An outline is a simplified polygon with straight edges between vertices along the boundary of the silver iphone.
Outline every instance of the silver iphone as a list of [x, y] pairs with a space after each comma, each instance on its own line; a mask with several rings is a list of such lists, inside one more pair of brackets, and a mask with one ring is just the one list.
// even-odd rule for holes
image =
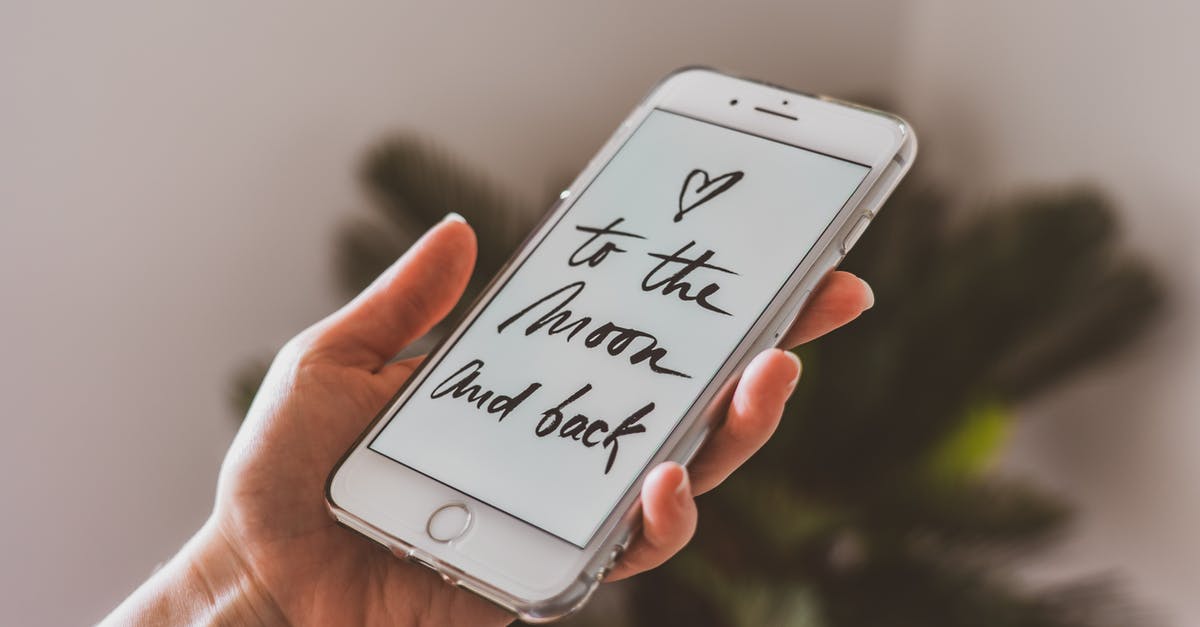
[[531, 621], [554, 620], [582, 606], [637, 530], [639, 494], [644, 475], [660, 461], [688, 462], [723, 415], [729, 392], [751, 357], [778, 342], [815, 288], [849, 251], [912, 163], [917, 141], [905, 120], [879, 111], [702, 69], [685, 69], [668, 76], [635, 108], [497, 276], [459, 326], [445, 338], [340, 461], [327, 482], [326, 497], [331, 513], [346, 526]]

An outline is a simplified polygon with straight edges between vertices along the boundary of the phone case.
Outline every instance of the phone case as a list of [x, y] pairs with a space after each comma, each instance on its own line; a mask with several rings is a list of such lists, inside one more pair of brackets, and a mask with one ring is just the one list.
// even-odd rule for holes
[[[702, 447], [708, 435], [719, 423], [738, 380], [752, 358], [762, 350], [777, 346], [823, 278], [838, 266], [911, 166], [917, 151], [917, 142], [910, 125], [899, 116], [824, 96], [806, 94], [760, 81], [742, 79], [882, 116], [903, 129], [906, 139], [854, 209], [840, 214], [841, 224], [833, 223], [822, 253], [800, 266], [803, 277], [785, 299], [778, 312], [753, 340], [744, 344], [721, 369], [715, 379], [724, 381], [714, 390], [707, 390], [696, 402], [703, 410], [683, 419], [648, 465], [647, 469], [664, 461], [674, 461], [686, 465]], [[448, 583], [468, 589], [517, 614], [523, 621], [537, 623], [555, 620], [573, 612], [585, 603], [639, 530], [640, 512], [637, 501], [644, 472], [613, 510], [625, 512], [614, 524], [605, 523], [596, 534], [603, 539], [570, 586], [552, 598], [533, 600], [516, 597], [502, 589], [473, 577], [370, 524], [334, 503], [329, 489], [338, 470], [360, 443], [388, 413], [402, 393], [403, 388], [363, 433], [330, 474], [326, 487], [326, 503], [337, 521], [384, 546], [398, 557], [419, 563], [439, 573]], [[469, 310], [474, 313], [481, 300], [490, 298], [497, 282], [507, 275], [515, 256], [500, 269]], [[533, 237], [540, 233], [564, 201], [560, 200], [551, 206], [517, 251], [525, 250]], [[679, 69], [655, 85], [634, 110], [640, 110], [661, 85], [675, 75], [700, 68]], [[454, 336], [450, 334], [429, 353], [436, 356]], [[417, 380], [423, 365], [411, 378]]]

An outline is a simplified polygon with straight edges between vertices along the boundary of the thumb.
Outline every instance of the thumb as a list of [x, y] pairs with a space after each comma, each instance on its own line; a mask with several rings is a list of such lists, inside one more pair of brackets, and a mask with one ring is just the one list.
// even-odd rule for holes
[[406, 346], [423, 335], [449, 313], [461, 296], [469, 280], [476, 259], [476, 239], [473, 231], [458, 214], [448, 214], [441, 222], [432, 228], [399, 259], [350, 302], [318, 324], [312, 344], [313, 351], [343, 364], [376, 372]]

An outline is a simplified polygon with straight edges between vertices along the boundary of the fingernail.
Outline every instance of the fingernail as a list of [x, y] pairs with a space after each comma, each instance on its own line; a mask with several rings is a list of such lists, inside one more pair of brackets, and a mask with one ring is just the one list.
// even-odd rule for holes
[[452, 221], [466, 224], [467, 220], [461, 215], [455, 212], [449, 212], [443, 217], [442, 222]]
[[681, 466], [682, 477], [675, 490], [675, 496], [680, 504], [685, 505], [692, 495], [688, 473], [686, 468]]
[[869, 283], [864, 280], [860, 278], [859, 279], [865, 289], [867, 297], [867, 302], [866, 309], [870, 309], [875, 303], [875, 296], [871, 287]]
[[790, 382], [789, 387], [794, 389], [800, 378], [802, 371], [802, 365], [799, 357], [794, 353], [790, 351], [784, 351], [785, 355], [794, 363], [795, 369], [795, 373]]

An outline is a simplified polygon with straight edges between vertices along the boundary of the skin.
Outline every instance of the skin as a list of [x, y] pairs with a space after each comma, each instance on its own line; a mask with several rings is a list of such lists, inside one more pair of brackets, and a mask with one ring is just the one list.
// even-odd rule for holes
[[[109, 615], [103, 624], [273, 624], [503, 625], [515, 616], [469, 592], [445, 584], [434, 572], [401, 560], [333, 522], [323, 503], [324, 481], [337, 460], [418, 365], [420, 358], [392, 363], [391, 358], [434, 326], [458, 301], [475, 264], [475, 233], [460, 219], [447, 219], [435, 227], [353, 301], [290, 340], [276, 357], [221, 468], [215, 505], [210, 518], [182, 550]], [[716, 487], [768, 440], [801, 373], [800, 361], [791, 353], [773, 348], [758, 355], [744, 373], [733, 396], [725, 420], [688, 469], [666, 462], [652, 470], [641, 491], [643, 527], [608, 579], [622, 579], [660, 565], [686, 545], [698, 523], [694, 496]], [[866, 283], [846, 272], [835, 272], [826, 279], [813, 301], [785, 336], [785, 347], [809, 341], [849, 322], [873, 304], [873, 296]]]

